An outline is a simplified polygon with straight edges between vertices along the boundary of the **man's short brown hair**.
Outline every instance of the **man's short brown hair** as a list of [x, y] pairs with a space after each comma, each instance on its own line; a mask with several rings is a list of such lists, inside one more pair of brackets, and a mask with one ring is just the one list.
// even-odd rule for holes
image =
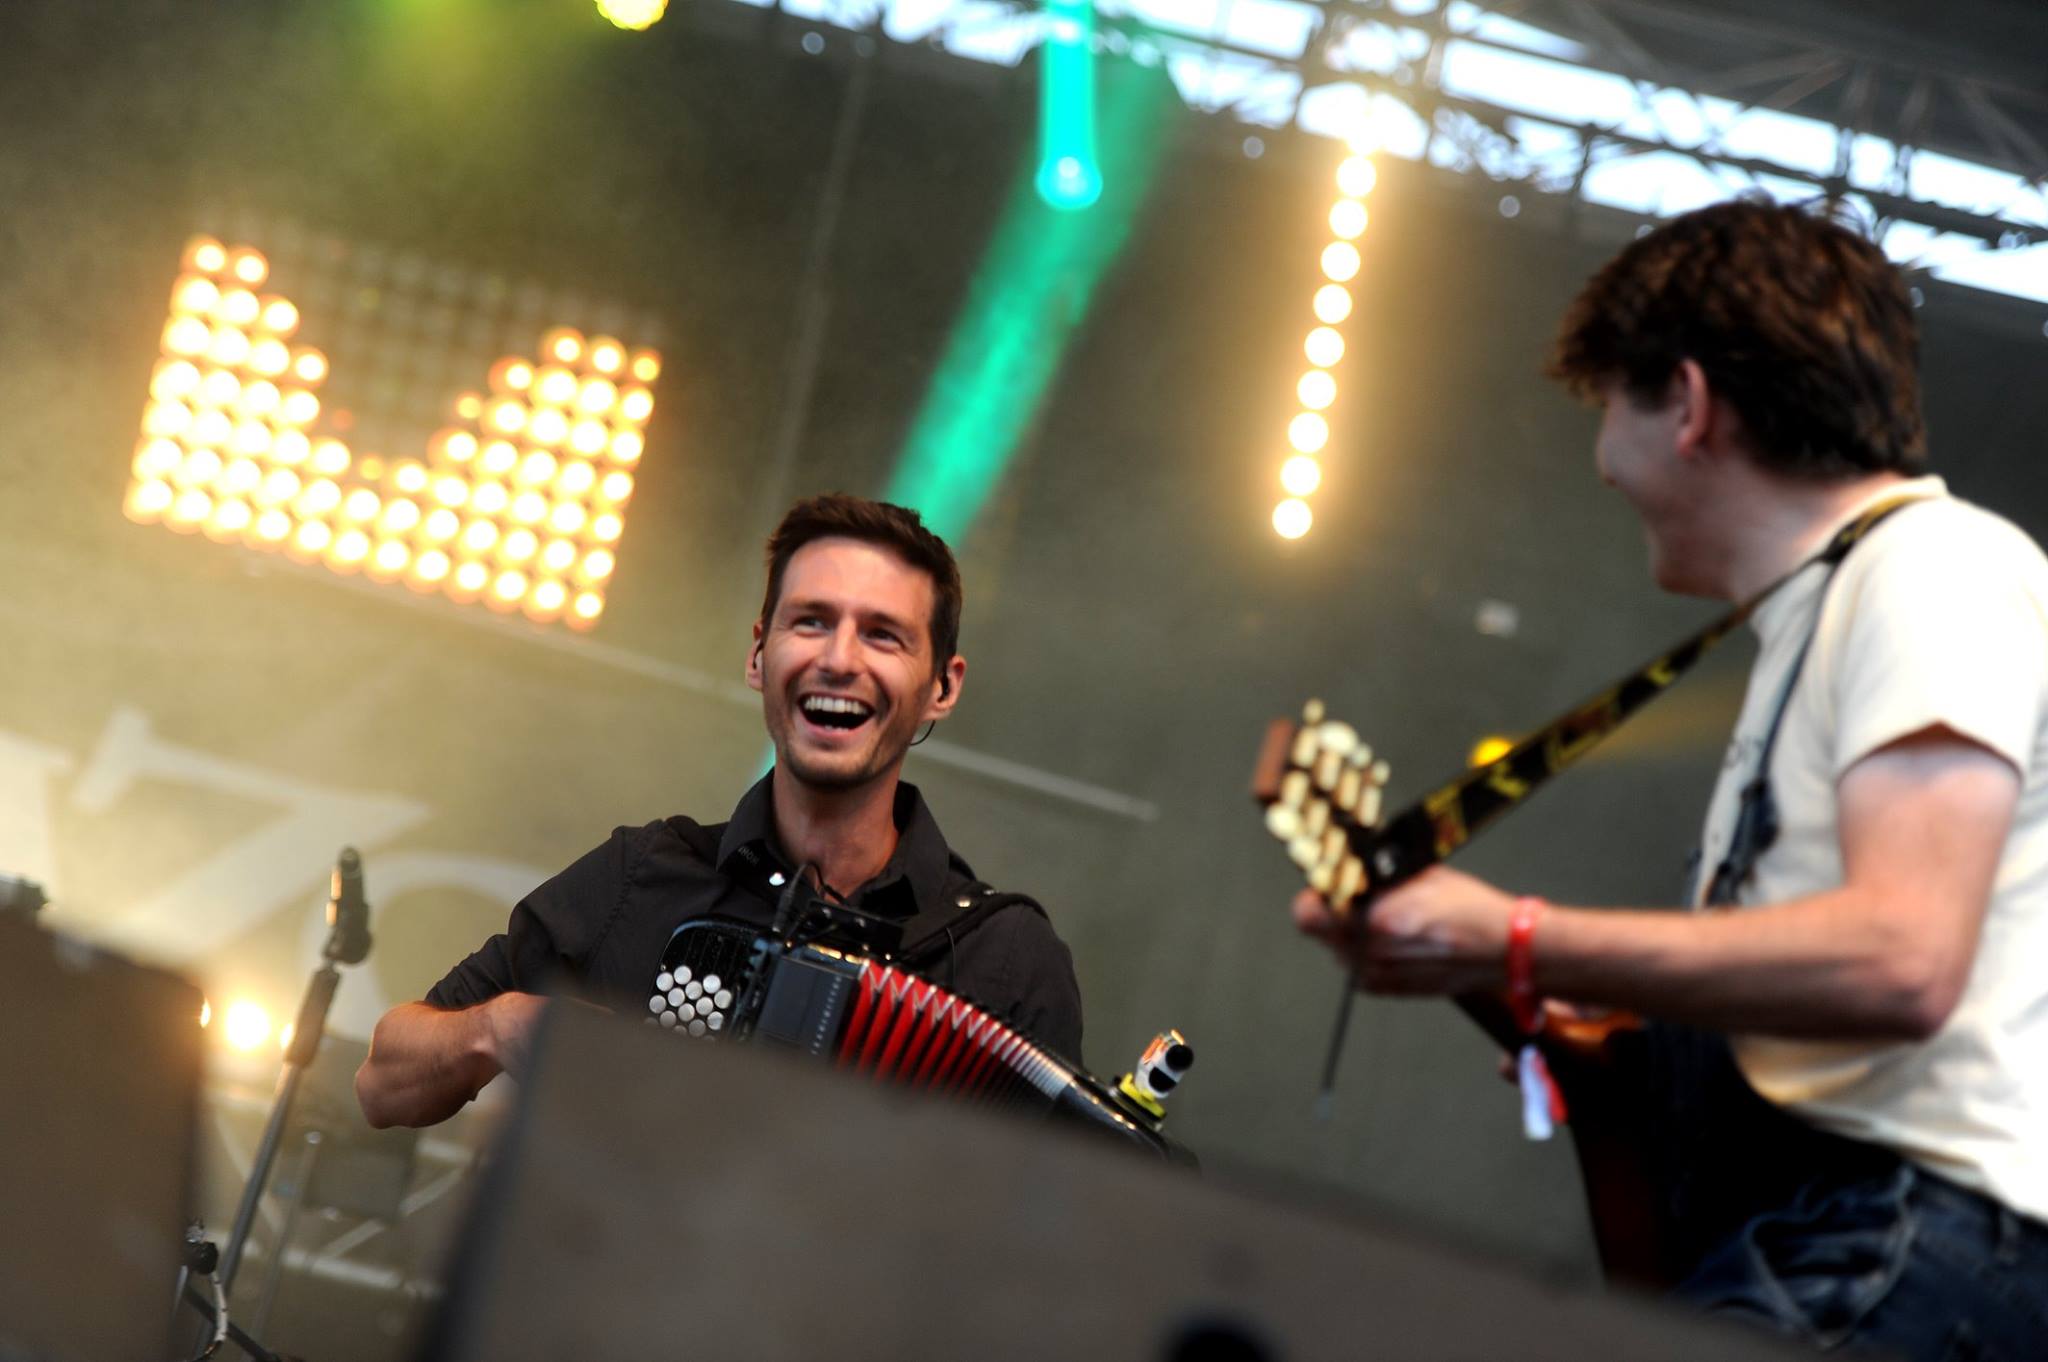
[[1741, 199], [1684, 214], [1638, 239], [1597, 272], [1570, 306], [1562, 322], [1547, 372], [1585, 399], [1613, 381], [1645, 404], [1661, 401], [1681, 360], [1693, 359], [1739, 416], [1760, 463], [1776, 472], [1824, 482], [1882, 471], [1918, 473], [1925, 465], [1925, 437], [1919, 400], [1917, 331], [1904, 280], [1877, 246], [1842, 225], [1799, 208]]
[[765, 626], [775, 612], [788, 562], [801, 547], [816, 540], [833, 537], [849, 538], [885, 547], [933, 580], [934, 602], [929, 627], [935, 669], [942, 669], [957, 651], [963, 589], [957, 563], [945, 542], [924, 525], [917, 511], [902, 506], [840, 493], [830, 493], [801, 500], [790, 508], [767, 541], [767, 587], [760, 618]]

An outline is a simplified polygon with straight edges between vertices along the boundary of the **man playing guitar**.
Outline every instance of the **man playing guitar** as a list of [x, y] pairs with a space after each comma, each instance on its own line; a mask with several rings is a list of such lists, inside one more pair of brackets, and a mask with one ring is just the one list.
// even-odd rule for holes
[[[2048, 1356], [2048, 562], [2024, 533], [1926, 477], [1915, 324], [1903, 281], [1877, 248], [1842, 227], [1797, 209], [1737, 201], [1682, 216], [1634, 242], [1594, 276], [1565, 315], [1550, 372], [1603, 410], [1595, 466], [1643, 521], [1655, 580], [1669, 592], [1739, 601], [1770, 592], [1750, 621], [1761, 642], [1744, 706], [1706, 819], [1693, 912], [1552, 907], [1438, 866], [1379, 896], [1356, 922], [1307, 892], [1294, 903], [1297, 926], [1331, 944], [1373, 993], [1450, 995], [1518, 988], [1570, 1004], [1623, 1008], [1723, 1037], [1743, 1081], [1815, 1139], [1771, 1203], [1691, 1256], [1677, 1293], [1700, 1306], [1834, 1347], [1889, 1349], [1912, 1358]], [[1901, 502], [1836, 565], [1815, 560], [1846, 525], [1884, 503]]]

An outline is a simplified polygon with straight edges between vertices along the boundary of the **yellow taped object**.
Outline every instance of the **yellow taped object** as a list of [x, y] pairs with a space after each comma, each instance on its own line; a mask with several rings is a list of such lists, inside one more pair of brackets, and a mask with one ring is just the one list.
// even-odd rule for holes
[[1126, 1074], [1119, 1081], [1118, 1087], [1120, 1091], [1157, 1119], [1165, 1119], [1165, 1110], [1163, 1104], [1141, 1090], [1136, 1084], [1131, 1074]]

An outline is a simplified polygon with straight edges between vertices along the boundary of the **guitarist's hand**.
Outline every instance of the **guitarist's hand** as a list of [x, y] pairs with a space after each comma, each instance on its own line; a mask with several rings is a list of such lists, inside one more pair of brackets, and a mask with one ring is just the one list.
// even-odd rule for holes
[[1364, 988], [1379, 994], [1458, 994], [1499, 989], [1504, 985], [1508, 923], [1515, 898], [1477, 879], [1446, 867], [1433, 867], [1374, 901], [1361, 925], [1353, 914], [1336, 914], [1321, 896], [1307, 890], [1293, 901], [1297, 928], [1324, 941], [1343, 958], [1355, 961]]

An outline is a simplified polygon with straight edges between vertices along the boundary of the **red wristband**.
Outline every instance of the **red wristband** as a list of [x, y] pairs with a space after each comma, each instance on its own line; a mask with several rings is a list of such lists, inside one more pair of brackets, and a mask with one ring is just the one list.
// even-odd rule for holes
[[1509, 919], [1506, 958], [1506, 972], [1508, 1001], [1518, 1024], [1526, 1034], [1534, 1036], [1541, 1028], [1542, 1008], [1534, 986], [1533, 937], [1537, 922], [1547, 903], [1534, 895], [1516, 898]]

